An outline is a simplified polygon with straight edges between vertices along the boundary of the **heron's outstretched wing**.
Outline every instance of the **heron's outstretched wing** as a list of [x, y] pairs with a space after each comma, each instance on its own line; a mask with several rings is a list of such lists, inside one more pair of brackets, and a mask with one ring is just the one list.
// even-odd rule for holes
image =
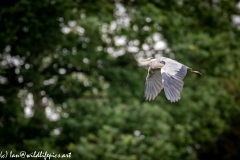
[[167, 98], [169, 100], [172, 102], [175, 102], [179, 100], [180, 98], [180, 94], [182, 90], [184, 84], [183, 80], [187, 73], [188, 67], [178, 62], [171, 59], [165, 58], [162, 60], [165, 61], [165, 65], [161, 68], [163, 87], [164, 85], [164, 91]]
[[145, 90], [144, 95], [147, 101], [148, 100], [153, 100], [163, 88], [161, 72], [160, 69], [149, 69], [148, 72], [147, 79], [146, 77]]

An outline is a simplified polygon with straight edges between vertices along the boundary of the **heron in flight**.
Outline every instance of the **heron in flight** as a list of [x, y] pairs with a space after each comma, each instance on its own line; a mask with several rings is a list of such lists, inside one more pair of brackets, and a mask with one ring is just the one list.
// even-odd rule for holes
[[197, 74], [202, 75], [199, 71], [195, 71], [187, 66], [169, 58], [164, 57], [156, 58], [156, 59], [151, 57], [151, 58], [140, 60], [140, 62], [147, 62], [149, 63], [148, 74], [146, 78], [145, 88], [144, 95], [147, 101], [148, 100], [153, 100], [163, 88], [166, 96], [168, 100], [172, 101], [170, 102], [175, 102], [179, 100], [180, 98], [180, 94], [183, 88], [184, 83], [183, 80], [186, 75], [188, 70], [192, 72]]

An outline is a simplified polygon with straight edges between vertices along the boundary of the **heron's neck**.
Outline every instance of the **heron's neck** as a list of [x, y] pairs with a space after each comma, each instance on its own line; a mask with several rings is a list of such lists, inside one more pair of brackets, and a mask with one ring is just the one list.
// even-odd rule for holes
[[156, 61], [156, 59], [151, 59], [150, 62], [152, 62]]

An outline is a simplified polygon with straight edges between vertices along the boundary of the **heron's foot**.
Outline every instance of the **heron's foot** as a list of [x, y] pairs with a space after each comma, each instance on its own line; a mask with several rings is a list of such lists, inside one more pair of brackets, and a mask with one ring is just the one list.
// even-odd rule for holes
[[190, 71], [197, 74], [201, 75], [203, 74], [198, 71], [195, 71], [190, 68], [189, 69]]
[[203, 74], [198, 71], [190, 71], [197, 74], [201, 75]]

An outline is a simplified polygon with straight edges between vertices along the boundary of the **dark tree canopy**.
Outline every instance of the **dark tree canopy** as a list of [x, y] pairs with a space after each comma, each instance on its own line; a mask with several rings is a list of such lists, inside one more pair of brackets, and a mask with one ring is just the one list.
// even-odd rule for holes
[[[240, 134], [239, 129], [240, 91], [240, 53], [240, 16], [240, 2], [236, 0], [130, 0], [115, 1], [111, 0], [67, 0], [43, 0], [39, 1], [21, 0], [2, 0], [0, 4], [0, 133], [0, 151], [12, 151], [16, 153], [24, 150], [29, 153], [36, 151], [47, 151], [61, 154], [71, 152], [71, 159], [98, 160], [102, 159], [131, 160], [164, 160], [183, 159], [190, 160], [205, 159], [228, 160], [240, 158], [239, 140]], [[202, 77], [189, 73], [184, 80], [184, 86], [180, 101], [176, 103], [170, 103], [166, 98], [163, 91], [158, 95], [154, 101], [145, 101], [143, 96], [145, 79], [147, 71], [137, 63], [137, 59], [151, 56], [165, 56], [176, 60], [203, 73]]]

